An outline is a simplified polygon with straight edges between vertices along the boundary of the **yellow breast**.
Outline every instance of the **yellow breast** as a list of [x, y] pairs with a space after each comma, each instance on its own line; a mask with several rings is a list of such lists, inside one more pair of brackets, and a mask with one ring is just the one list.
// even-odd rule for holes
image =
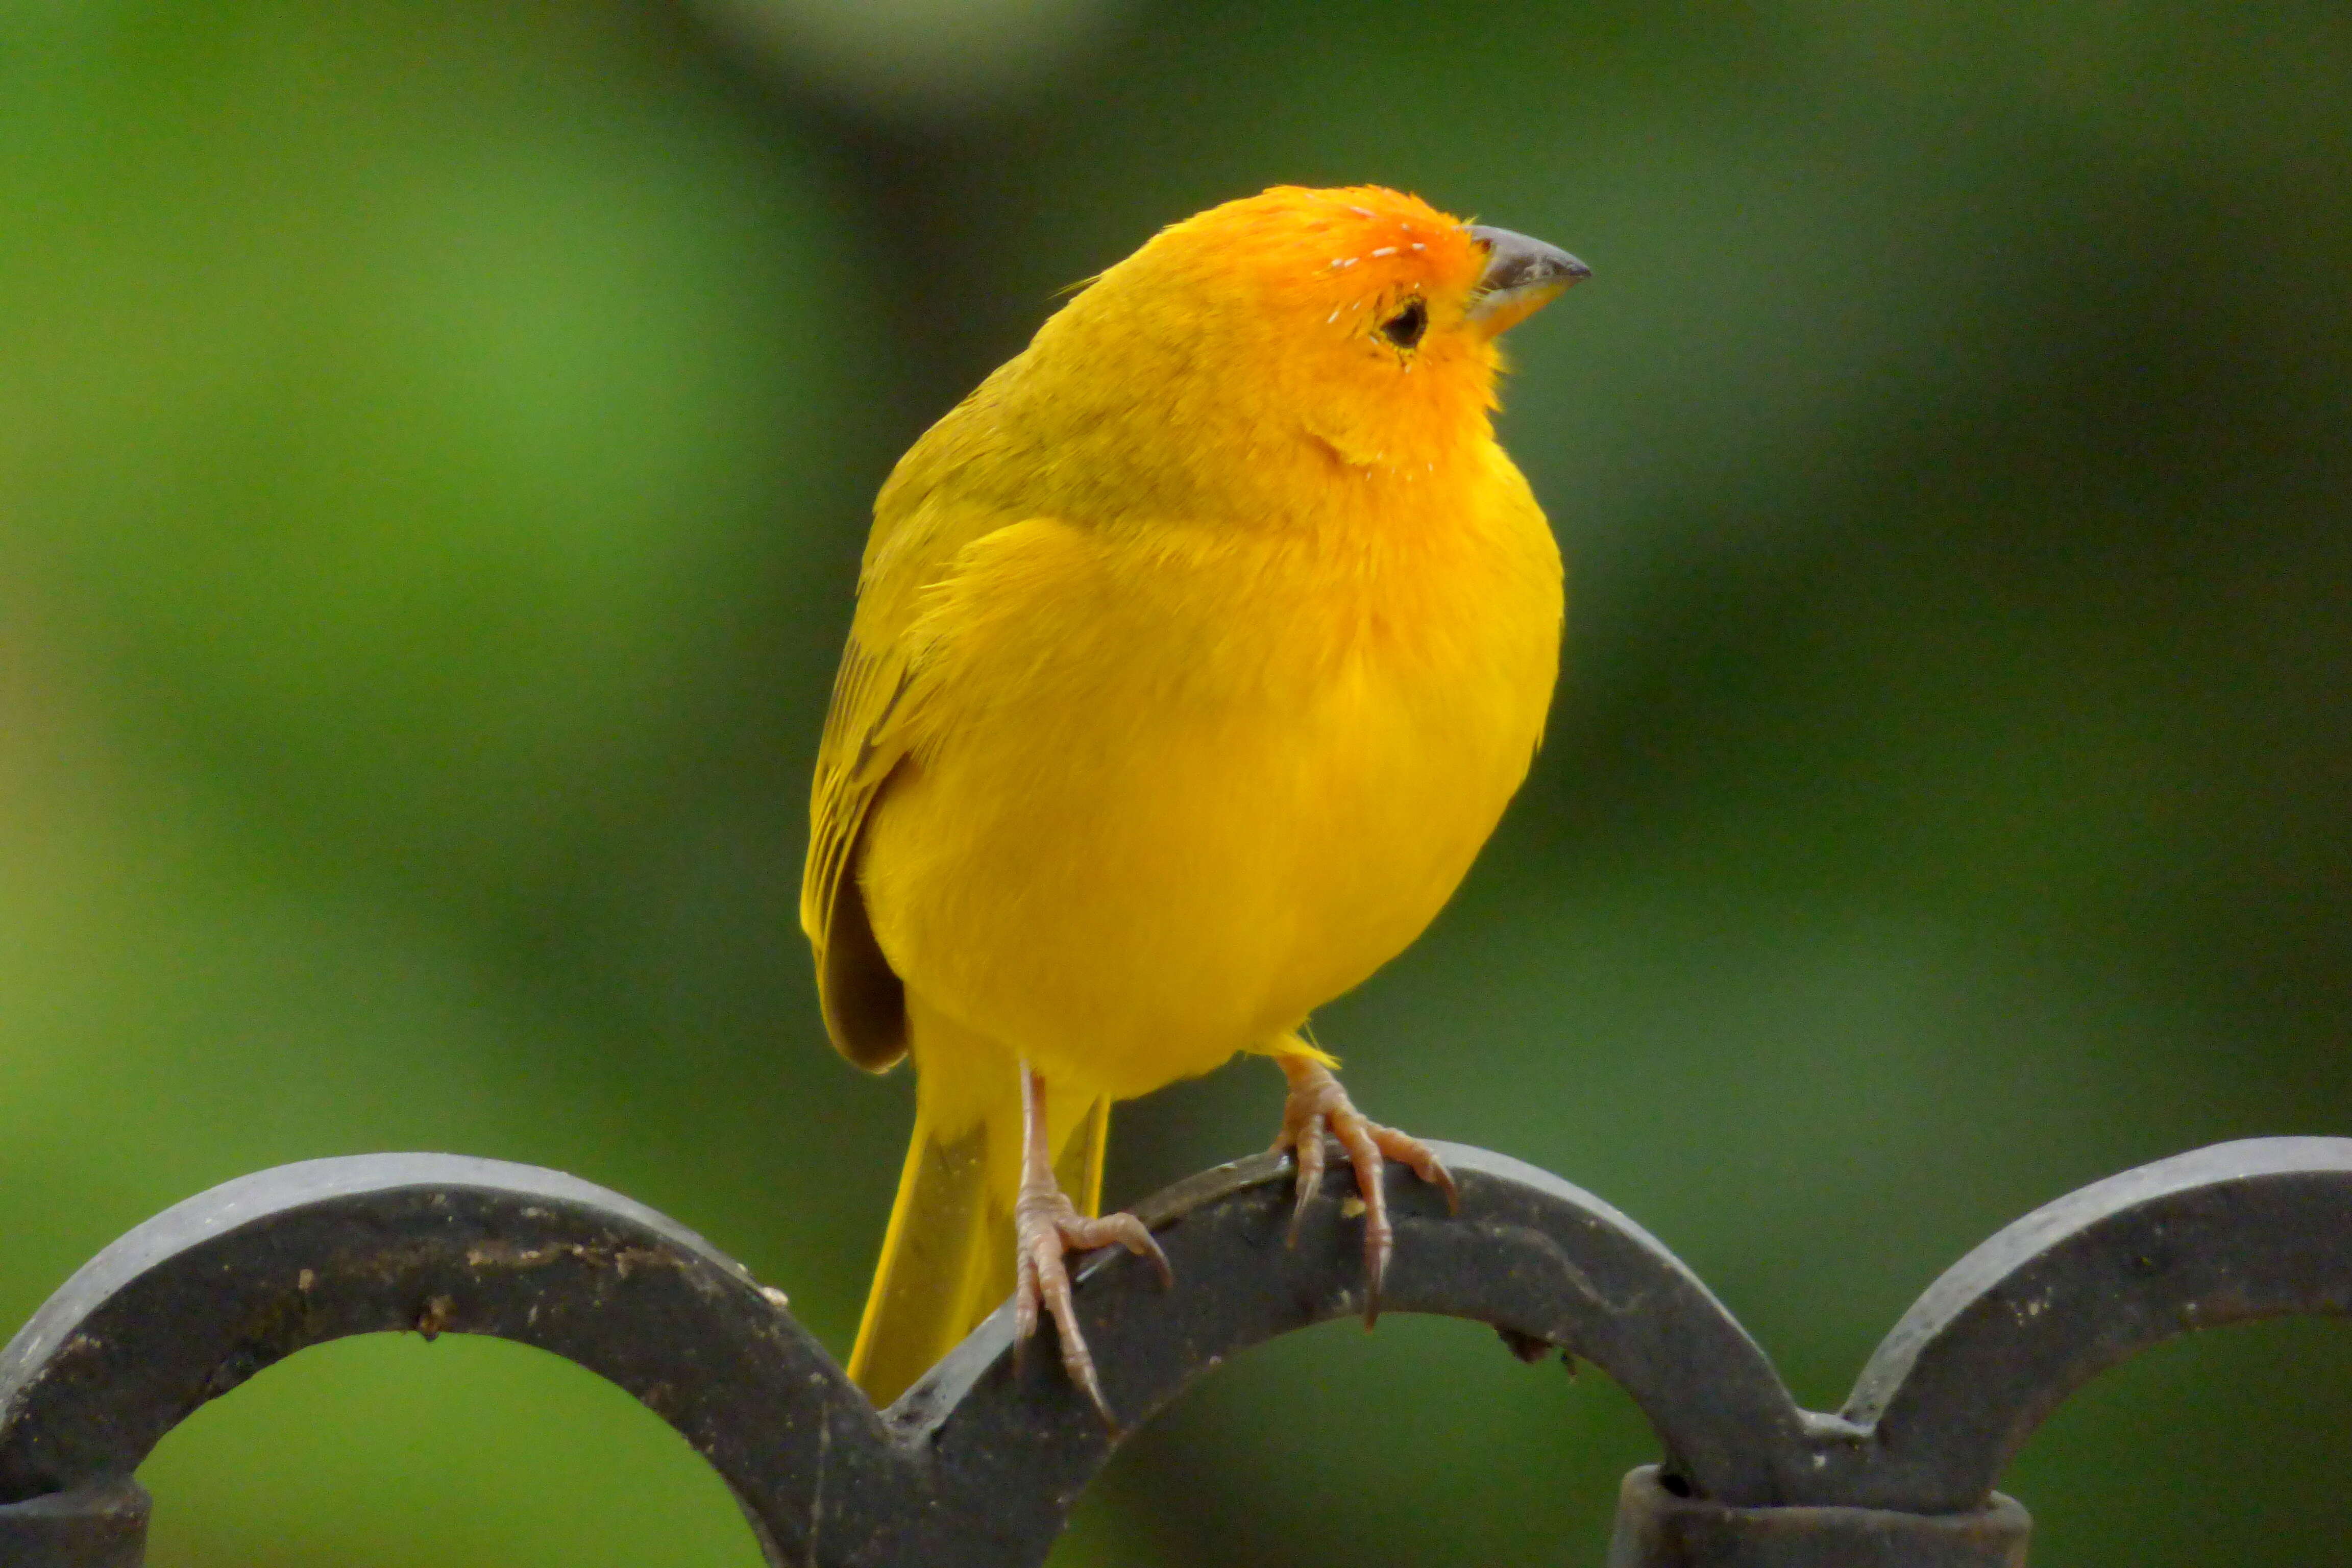
[[909, 695], [918, 739], [869, 824], [861, 875], [876, 932], [892, 968], [928, 1005], [1022, 1052], [1056, 1080], [1124, 1099], [1212, 1067], [1298, 1026], [1309, 1010], [1358, 984], [1416, 936], [1453, 891], [1522, 777], [1539, 736], [1557, 668], [1562, 592], [1558, 552], [1532, 499], [1499, 448], [1485, 443], [1468, 471], [1395, 481], [1334, 526], [1244, 530], [1163, 521], [1119, 531], [1035, 520], [996, 531], [969, 548], [950, 585], [925, 611], [922, 643], [930, 652]]

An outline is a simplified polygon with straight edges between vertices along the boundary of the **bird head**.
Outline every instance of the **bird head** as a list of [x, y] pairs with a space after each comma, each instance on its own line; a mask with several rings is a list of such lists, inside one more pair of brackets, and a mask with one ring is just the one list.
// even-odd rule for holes
[[1097, 279], [1039, 334], [1035, 353], [1065, 369], [1085, 365], [1088, 426], [1101, 432], [1139, 417], [1223, 464], [1240, 447], [1265, 478], [1292, 467], [1413, 473], [1486, 436], [1501, 361], [1495, 339], [1590, 273], [1567, 252], [1507, 230], [1466, 224], [1411, 195], [1372, 185], [1323, 190], [1283, 186], [1214, 207], [1170, 227]]

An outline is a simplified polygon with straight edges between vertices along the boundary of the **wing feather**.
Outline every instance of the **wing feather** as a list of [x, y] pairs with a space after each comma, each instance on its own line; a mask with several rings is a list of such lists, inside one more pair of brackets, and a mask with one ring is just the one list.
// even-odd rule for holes
[[988, 507], [957, 504], [936, 490], [910, 501], [896, 481], [882, 495], [860, 580], [859, 605], [835, 684], [812, 788], [810, 839], [802, 888], [801, 921], [814, 949], [822, 1010], [832, 1042], [851, 1061], [877, 1072], [894, 1065], [908, 1048], [904, 990], [874, 936], [857, 877], [860, 852], [871, 812], [911, 745], [910, 694], [923, 661], [916, 633], [922, 608], [969, 545], [1009, 521]]

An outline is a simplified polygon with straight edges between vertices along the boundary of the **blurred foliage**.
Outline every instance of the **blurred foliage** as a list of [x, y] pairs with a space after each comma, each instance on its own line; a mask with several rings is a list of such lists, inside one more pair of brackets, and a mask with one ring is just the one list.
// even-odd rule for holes
[[[2231, 1135], [2352, 1130], [2352, 16], [2340, 5], [1881, 4], [973, 5], [1021, 54], [976, 93], [940, 76], [946, 4], [906, 4], [896, 33], [827, 4], [528, 5], [11, 0], [0, 28], [0, 1317], [16, 1323], [105, 1240], [194, 1190], [276, 1161], [428, 1146], [560, 1165], [668, 1210], [789, 1289], [804, 1321], [845, 1350], [904, 1138], [906, 1083], [862, 1079], [824, 1048], [792, 913], [805, 780], [871, 493], [895, 452], [1085, 277], [1176, 216], [1276, 181], [1384, 181], [1576, 248], [1599, 276], [1521, 332], [1506, 427], [1571, 558], [1571, 666], [1539, 771], [1462, 897], [1422, 945], [1319, 1022], [1376, 1115], [1549, 1165], [1640, 1216], [1713, 1281], [1811, 1404], [1832, 1405], [1876, 1337], [1941, 1266], [2028, 1206], [2126, 1164]], [[360, 1341], [303, 1355], [194, 1418], [152, 1460], [158, 1564], [753, 1563], [725, 1492], [650, 1415], [545, 1356], [448, 1339]], [[1641, 1418], [1602, 1378], [1519, 1367], [1471, 1326], [1391, 1320], [1370, 1339], [1340, 1324], [1253, 1352], [1139, 1438], [1086, 1504], [1057, 1563], [1596, 1562], [1617, 1475], [1650, 1454]], [[2207, 1335], [2110, 1375], [2063, 1409], [2007, 1481], [2040, 1519], [2040, 1556], [2080, 1564], [2334, 1562], [2351, 1535], [2352, 1335], [2329, 1323]], [[1246, 1063], [1123, 1113], [1113, 1198], [1264, 1142], [1275, 1080]]]

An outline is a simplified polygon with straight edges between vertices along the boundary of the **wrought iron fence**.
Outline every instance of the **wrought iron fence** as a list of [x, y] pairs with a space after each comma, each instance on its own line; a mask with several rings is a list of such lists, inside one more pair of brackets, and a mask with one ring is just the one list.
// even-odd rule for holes
[[[890, 1409], [877, 1413], [772, 1290], [697, 1236], [628, 1199], [555, 1172], [452, 1155], [399, 1154], [316, 1161], [259, 1173], [188, 1200], [130, 1233], [82, 1268], [0, 1352], [0, 1566], [130, 1568], [142, 1563], [150, 1500], [133, 1474], [161, 1437], [197, 1407], [304, 1346], [370, 1331], [488, 1333], [554, 1352], [618, 1384], [670, 1423], [728, 1480], [770, 1562], [814, 1568], [1008, 1568], [1039, 1563], [1118, 1440], [1047, 1355], [1015, 1358], [1002, 1311]], [[2012, 1568], [2025, 1562], [2030, 1518], [1992, 1487], [2026, 1437], [2074, 1387], [2146, 1346], [2194, 1329], [2284, 1315], [2352, 1312], [2352, 1139], [2277, 1138], [2222, 1144], [2125, 1173], [2061, 1198], [2004, 1229], [1946, 1272], [1888, 1333], [1835, 1415], [1798, 1409], [1762, 1352], [1689, 1269], [1625, 1215], [1547, 1173], [1481, 1149], [1439, 1145], [1460, 1183], [1460, 1215], [1409, 1178], [1391, 1186], [1399, 1238], [1384, 1296], [1387, 1308], [1486, 1321], [1523, 1357], [1561, 1352], [1592, 1362], [1622, 1384], [1654, 1425], [1664, 1455], [1625, 1479], [1609, 1563], [1615, 1568]], [[1290, 1247], [1288, 1161], [1267, 1155], [1207, 1171], [1139, 1206], [1178, 1269], [1173, 1290], [1115, 1248], [1079, 1272], [1082, 1322], [1114, 1408], [1139, 1422], [1223, 1358], [1269, 1337], [1360, 1310], [1360, 1246], [1336, 1194], [1319, 1199]]]

